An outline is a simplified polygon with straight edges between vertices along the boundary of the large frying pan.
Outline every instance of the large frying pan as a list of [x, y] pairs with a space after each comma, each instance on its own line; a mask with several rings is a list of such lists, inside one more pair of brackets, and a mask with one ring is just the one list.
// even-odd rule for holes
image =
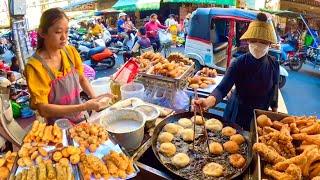
[[[158, 124], [155, 128], [152, 138], [152, 148], [155, 155], [161, 164], [169, 171], [177, 176], [182, 178], [183, 179], [188, 179], [186, 176], [184, 177], [175, 169], [171, 167], [167, 164], [161, 161], [160, 155], [158, 151], [157, 142], [158, 136], [162, 130], [163, 127], [168, 123], [175, 123], [181, 118], [190, 118], [194, 116], [194, 112], [186, 112], [184, 113], [175, 114], [173, 115], [168, 117]], [[233, 123], [229, 123], [225, 122], [222, 121], [222, 118], [223, 117], [208, 113], [203, 113], [204, 118], [208, 119], [213, 118], [217, 119], [223, 122], [224, 126], [230, 126], [236, 129], [238, 134], [242, 134], [245, 138], [248, 146], [247, 149], [245, 159], [246, 157], [246, 163], [244, 167], [239, 171], [235, 174], [228, 176], [222, 178], [225, 179], [234, 179], [240, 176], [248, 167], [252, 159], [252, 146], [251, 142], [245, 134], [243, 130], [237, 125]], [[198, 172], [201, 173], [203, 172]]]

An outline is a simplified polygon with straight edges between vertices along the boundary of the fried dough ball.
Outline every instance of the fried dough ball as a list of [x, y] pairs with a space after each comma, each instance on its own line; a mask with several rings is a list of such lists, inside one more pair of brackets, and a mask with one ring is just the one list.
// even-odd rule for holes
[[176, 152], [176, 148], [174, 144], [170, 143], [162, 143], [160, 146], [160, 152], [166, 156], [169, 157], [173, 156]]
[[224, 168], [223, 167], [223, 166], [217, 163], [212, 162], [207, 164], [206, 164], [203, 168], [202, 170], [205, 175], [210, 176], [219, 177], [223, 175]]
[[160, 143], [171, 142], [172, 141], [174, 137], [171, 133], [167, 132], [163, 132], [158, 136], [158, 140]]
[[233, 154], [229, 156], [229, 160], [231, 165], [237, 168], [242, 168], [245, 164], [246, 160], [245, 159], [242, 155], [238, 154]]
[[69, 160], [66, 158], [62, 158], [59, 160], [59, 164], [65, 167], [69, 166]]
[[71, 155], [70, 158], [70, 162], [73, 164], [77, 164], [80, 160], [80, 155], [78, 154], [73, 154], [75, 155]]
[[193, 141], [194, 135], [194, 131], [191, 129], [184, 129], [184, 131], [183, 129], [181, 133], [183, 140], [188, 142], [189, 141]]
[[221, 131], [223, 127], [223, 124], [218, 120], [213, 118], [208, 120], [205, 122], [205, 126], [207, 130], [208, 129], [212, 131]]
[[239, 146], [236, 142], [232, 141], [228, 141], [224, 143], [223, 146], [223, 147], [225, 150], [226, 151], [232, 154], [237, 153], [239, 150]]
[[210, 153], [214, 154], [215, 155], [221, 155], [223, 152], [223, 148], [221, 144], [217, 142], [213, 142], [209, 144], [209, 149]]
[[53, 156], [53, 160], [57, 162], [62, 158], [62, 153], [59, 151], [55, 151], [57, 152], [54, 152]]
[[230, 138], [230, 140], [235, 142], [239, 145], [240, 145], [245, 142], [245, 138], [240, 134], [234, 134], [236, 135], [232, 135]]
[[177, 153], [176, 155], [171, 158], [172, 164], [174, 164], [177, 168], [181, 168], [185, 167], [190, 163], [190, 159], [188, 155], [184, 153]]
[[236, 130], [233, 128], [229, 126], [225, 127], [222, 129], [222, 134], [225, 136], [231, 136], [236, 134]]
[[201, 116], [197, 115], [198, 116], [194, 116], [190, 119], [194, 122], [194, 118], [197, 125], [201, 125], [204, 124], [204, 121], [203, 121]]
[[192, 121], [189, 119], [185, 118], [181, 118], [180, 120], [179, 118], [178, 124], [183, 127], [186, 128], [188, 128], [192, 126]]
[[259, 127], [271, 126], [273, 124], [270, 118], [269, 118], [265, 115], [261, 115], [257, 117], [257, 123]]
[[176, 135], [177, 134], [179, 130], [179, 126], [173, 123], [169, 123], [164, 126], [164, 131], [168, 132], [174, 135]]

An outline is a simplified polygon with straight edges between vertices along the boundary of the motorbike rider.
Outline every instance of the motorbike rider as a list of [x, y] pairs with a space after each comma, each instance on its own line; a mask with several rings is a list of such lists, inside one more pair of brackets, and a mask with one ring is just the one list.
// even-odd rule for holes
[[287, 53], [291, 51], [295, 51], [297, 47], [299, 39], [299, 34], [295, 27], [294, 29], [293, 27], [292, 27], [289, 32], [288, 32], [282, 37], [285, 39], [285, 43], [282, 43], [281, 46], [281, 58], [285, 61], [287, 61]]
[[224, 121], [234, 122], [241, 126], [245, 130], [249, 131], [254, 109], [262, 109], [267, 110], [270, 106], [273, 111], [277, 111], [278, 101], [279, 63], [267, 54], [271, 43], [276, 43], [277, 39], [272, 24], [268, 23], [268, 17], [263, 13], [257, 13], [257, 20], [251, 22], [246, 32], [242, 35], [241, 39], [249, 42], [249, 52], [237, 58], [227, 70], [223, 79], [221, 82], [209, 97], [192, 101], [196, 108], [202, 107], [205, 110], [219, 103], [228, 93], [234, 85], [236, 87], [228, 101], [226, 109], [224, 113]]
[[129, 39], [129, 37], [126, 31], [125, 30], [125, 21], [127, 14], [125, 13], [119, 13], [119, 18], [117, 22], [117, 26], [118, 34], [122, 36], [124, 38], [123, 43], [124, 44], [126, 44]]
[[155, 51], [157, 51], [159, 50], [161, 45], [160, 42], [158, 34], [159, 29], [166, 29], [169, 27], [164, 26], [159, 23], [157, 14], [152, 14], [151, 13], [149, 22], [146, 23], [145, 26], [144, 26], [147, 32], [147, 37], [150, 39], [151, 43], [155, 43], [156, 44]]
[[[64, 118], [68, 119], [73, 123], [78, 123], [85, 119], [84, 112], [94, 110], [99, 111], [103, 105], [99, 101], [99, 97], [96, 96], [94, 91], [89, 82], [84, 75], [82, 61], [78, 52], [73, 46], [66, 45], [68, 38], [68, 18], [61, 8], [53, 8], [47, 10], [42, 14], [38, 31], [38, 40], [37, 49], [33, 56], [29, 58], [28, 62], [25, 68], [25, 74], [31, 98], [31, 108], [39, 111], [40, 115], [44, 117], [48, 120], [48, 124], [53, 124], [57, 119]], [[80, 95], [80, 88], [92, 99], [84, 103], [81, 102]]]
[[133, 55], [135, 53], [139, 53], [141, 49], [146, 49], [152, 47], [150, 39], [146, 36], [146, 31], [144, 27], [143, 27], [139, 29], [137, 33], [138, 40], [135, 43], [131, 51], [127, 52], [126, 52], [123, 54], [124, 58], [124, 62], [125, 62], [130, 59]]

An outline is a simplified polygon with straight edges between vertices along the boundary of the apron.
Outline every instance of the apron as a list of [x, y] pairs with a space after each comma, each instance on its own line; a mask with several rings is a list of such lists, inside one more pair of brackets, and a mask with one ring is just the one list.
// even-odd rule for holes
[[[74, 105], [81, 104], [82, 102], [80, 98], [80, 89], [79, 76], [70, 57], [68, 52], [64, 49], [62, 50], [66, 53], [68, 60], [72, 70], [62, 77], [56, 77], [48, 65], [40, 56], [35, 53], [34, 53], [33, 57], [41, 62], [43, 66], [47, 71], [51, 79], [51, 89], [49, 93], [48, 100], [49, 104], [66, 105]], [[62, 118], [67, 119], [72, 123], [78, 123], [85, 119], [85, 114], [82, 112], [77, 112], [75, 113], [70, 113], [70, 115], [62, 117], [57, 118], [53, 118], [47, 119], [49, 125], [50, 124], [54, 124], [55, 120], [60, 119]]]
[[[237, 92], [237, 90], [236, 90], [234, 91], [233, 91], [231, 96], [227, 103], [223, 116], [224, 121], [225, 121], [238, 124], [242, 128], [247, 131], [250, 131], [250, 126], [253, 119], [253, 118], [254, 112], [253, 114], [254, 109], [257, 109], [268, 110], [270, 102], [269, 104], [259, 103], [261, 104], [252, 105], [243, 103]], [[276, 82], [277, 75], [275, 70], [273, 70], [272, 76], [273, 82]], [[274, 84], [272, 88], [272, 91], [278, 90], [278, 86]], [[270, 98], [271, 102], [272, 98]], [[270, 96], [270, 94], [267, 95]]]

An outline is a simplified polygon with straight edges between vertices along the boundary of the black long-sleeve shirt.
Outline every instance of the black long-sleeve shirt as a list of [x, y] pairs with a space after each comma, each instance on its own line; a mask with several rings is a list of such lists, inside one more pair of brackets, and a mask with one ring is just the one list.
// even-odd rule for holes
[[216, 97], [218, 103], [224, 98], [234, 85], [236, 86], [236, 90], [239, 100], [241, 106], [246, 106], [250, 109], [258, 108], [260, 109], [277, 108], [278, 104], [278, 94], [279, 72], [279, 66], [278, 62], [274, 60], [271, 56], [267, 55], [259, 59], [255, 59], [250, 53], [246, 53], [235, 60], [228, 69], [222, 81], [212, 93], [212, 95]]

